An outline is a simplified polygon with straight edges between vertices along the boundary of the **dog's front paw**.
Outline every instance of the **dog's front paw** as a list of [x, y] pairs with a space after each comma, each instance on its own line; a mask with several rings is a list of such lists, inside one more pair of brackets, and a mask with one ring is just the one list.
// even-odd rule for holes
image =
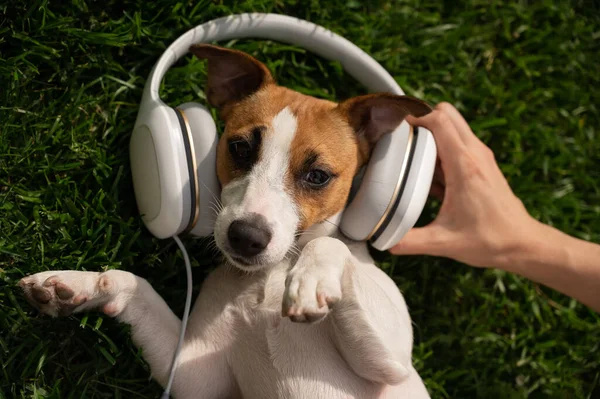
[[314, 322], [323, 318], [329, 311], [341, 298], [341, 280], [339, 276], [328, 270], [326, 266], [321, 271], [314, 267], [301, 267], [295, 266], [286, 279], [286, 288], [284, 293], [282, 309], [282, 316], [289, 317], [294, 322]]
[[38, 273], [20, 280], [19, 285], [23, 290], [24, 295], [28, 302], [42, 313], [52, 316], [67, 316], [81, 309], [101, 308], [106, 314], [113, 316], [119, 313], [123, 307], [118, 295], [122, 290], [122, 285], [130, 285], [133, 275], [122, 271], [112, 270], [104, 273], [75, 271], [51, 271]]
[[[322, 319], [342, 297], [341, 281], [347, 259], [347, 249], [344, 244], [337, 240], [327, 237], [312, 240], [304, 249], [296, 264], [291, 270], [286, 278], [282, 309], [282, 317], [288, 317], [294, 322], [314, 322]], [[336, 249], [339, 245], [343, 246], [342, 252]]]

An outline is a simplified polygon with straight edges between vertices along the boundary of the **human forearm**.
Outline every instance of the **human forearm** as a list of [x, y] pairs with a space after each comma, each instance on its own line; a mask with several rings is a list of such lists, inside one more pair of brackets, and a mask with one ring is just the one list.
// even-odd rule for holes
[[600, 245], [578, 239], [563, 233], [556, 229], [535, 221], [535, 227], [531, 232], [531, 234], [507, 260], [500, 268], [515, 273], [552, 288], [574, 298], [600, 312]]

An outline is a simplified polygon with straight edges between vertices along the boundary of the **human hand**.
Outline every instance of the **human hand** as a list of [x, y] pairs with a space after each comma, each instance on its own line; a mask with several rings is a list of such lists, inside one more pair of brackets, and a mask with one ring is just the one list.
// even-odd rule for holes
[[431, 190], [432, 195], [443, 201], [436, 219], [427, 226], [410, 230], [400, 242], [389, 251], [394, 254], [419, 254], [448, 257], [473, 266], [501, 268], [512, 260], [523, 248], [528, 238], [540, 232], [541, 224], [531, 217], [520, 200], [515, 196], [497, 164], [492, 151], [476, 137], [465, 120], [453, 106], [447, 103], [441, 103], [429, 114], [421, 118], [407, 117], [409, 123], [429, 129], [435, 137], [439, 158]]

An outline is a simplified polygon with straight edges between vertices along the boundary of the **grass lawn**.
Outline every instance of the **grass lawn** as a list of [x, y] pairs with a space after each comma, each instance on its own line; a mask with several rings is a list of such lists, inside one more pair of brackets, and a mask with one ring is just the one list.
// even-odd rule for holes
[[[133, 196], [128, 156], [128, 143], [146, 75], [167, 45], [188, 29], [216, 17], [248, 11], [286, 13], [329, 27], [359, 45], [385, 66], [408, 93], [435, 103], [445, 100], [457, 105], [483, 140], [492, 147], [511, 185], [535, 217], [573, 235], [600, 243], [600, 8], [596, 1], [416, 1], [299, 0], [207, 1], [90, 1], [9, 0], [0, 4], [0, 364], [0, 398], [154, 398], [161, 388], [149, 378], [149, 369], [131, 342], [127, 327], [97, 313], [58, 319], [38, 316], [24, 300], [15, 284], [25, 274], [58, 269], [88, 270], [125, 269], [147, 278], [178, 314], [182, 313], [185, 290], [183, 262], [172, 242], [153, 239], [139, 220]], [[448, 260], [424, 257], [394, 258], [377, 253], [381, 267], [390, 273], [406, 296], [415, 325], [415, 363], [434, 398], [600, 398], [600, 315], [568, 298], [520, 278], [499, 271], [474, 269]], [[237, 41], [234, 45], [267, 63], [281, 84], [312, 95], [339, 100], [365, 91], [338, 66], [295, 47], [263, 41]], [[203, 101], [204, 65], [190, 58], [169, 72], [162, 94], [172, 106], [187, 101]], [[195, 292], [216, 260], [199, 240], [187, 239], [194, 261]], [[435, 214], [437, 204], [431, 203], [419, 223], [425, 223]]]

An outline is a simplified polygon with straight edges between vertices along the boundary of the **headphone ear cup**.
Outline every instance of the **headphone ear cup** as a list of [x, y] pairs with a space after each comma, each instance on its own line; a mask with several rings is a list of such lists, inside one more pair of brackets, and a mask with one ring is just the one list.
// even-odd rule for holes
[[167, 238], [179, 233], [185, 227], [186, 211], [182, 198], [190, 193], [183, 194], [188, 176], [187, 160], [180, 127], [176, 113], [171, 107], [142, 102], [134, 130], [130, 140], [130, 154], [131, 170], [136, 201], [143, 221], [150, 232], [158, 238]]
[[188, 162], [191, 162], [195, 173], [195, 178], [189, 180], [193, 190], [191, 203], [192, 207], [189, 229], [191, 234], [202, 237], [212, 235], [217, 214], [215, 210], [220, 202], [220, 185], [218, 181], [216, 170], [216, 159], [218, 139], [216, 124], [209, 110], [201, 104], [191, 102], [183, 104], [177, 108], [189, 133], [191, 154]]
[[368, 240], [376, 233], [399, 190], [398, 183], [405, 169], [409, 153], [406, 148], [410, 148], [411, 129], [407, 122], [402, 122], [394, 131], [381, 137], [372, 151], [369, 162], [365, 169], [364, 174], [359, 186], [356, 190], [354, 196], [345, 209], [340, 226], [342, 232], [351, 239], [358, 241]]
[[359, 241], [370, 240], [376, 249], [387, 250], [397, 243], [416, 222], [423, 209], [432, 181], [436, 158], [435, 142], [430, 132], [422, 128], [413, 128], [406, 122], [402, 122], [395, 131], [380, 138], [375, 146], [359, 187], [344, 212], [340, 228], [343, 233], [351, 239]]
[[401, 194], [397, 199], [393, 210], [384, 221], [380, 231], [371, 237], [372, 246], [381, 251], [389, 249], [398, 243], [411, 228], [415, 225], [423, 210], [431, 188], [437, 156], [437, 150], [433, 134], [425, 128], [419, 127], [415, 129], [415, 140], [409, 166]]

